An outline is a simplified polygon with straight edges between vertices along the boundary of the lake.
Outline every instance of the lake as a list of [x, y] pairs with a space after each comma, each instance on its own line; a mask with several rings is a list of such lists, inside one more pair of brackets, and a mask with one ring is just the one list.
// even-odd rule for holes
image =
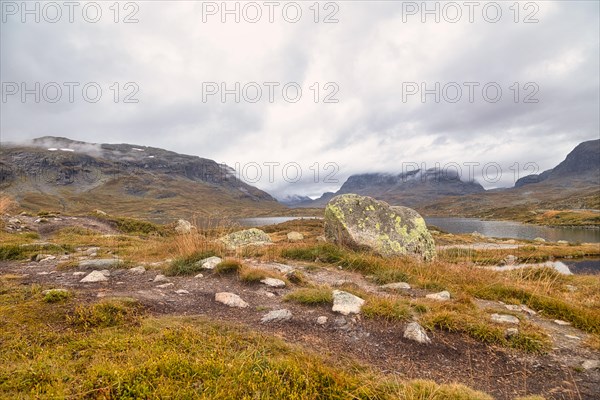
[[450, 233], [470, 233], [477, 232], [489, 237], [520, 239], [525, 239], [532, 240], [539, 237], [551, 242], [555, 242], [560, 240], [564, 240], [569, 242], [596, 243], [600, 242], [600, 229], [589, 229], [578, 227], [553, 227], [525, 224], [509, 221], [489, 221], [470, 218], [440, 217], [429, 217], [425, 219], [428, 225], [432, 225]]
[[[532, 240], [539, 237], [551, 242], [562, 240], [570, 242], [593, 243], [600, 243], [600, 229], [589, 229], [577, 227], [552, 227], [524, 224], [516, 222], [506, 221], [489, 221], [470, 218], [440, 217], [427, 217], [425, 219], [428, 225], [433, 225], [449, 233], [469, 233], [478, 232], [486, 236], [492, 237], [518, 239], [525, 239]], [[276, 224], [302, 218], [307, 219], [314, 219], [319, 217], [261, 217], [257, 218], [246, 218], [239, 221], [243, 226], [252, 227]]]

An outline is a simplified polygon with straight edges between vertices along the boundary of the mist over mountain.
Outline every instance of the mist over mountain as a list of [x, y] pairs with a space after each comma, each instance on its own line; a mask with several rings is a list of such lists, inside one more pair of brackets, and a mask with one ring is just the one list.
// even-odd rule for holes
[[251, 214], [284, 208], [269, 194], [238, 179], [231, 167], [200, 157], [180, 154], [158, 148], [125, 144], [103, 144], [89, 143], [57, 137], [42, 137], [25, 144], [4, 144], [0, 150], [0, 187], [2, 191], [15, 197], [23, 207], [34, 210], [49, 209], [61, 211], [84, 212], [99, 208], [109, 212], [113, 211], [126, 215], [149, 215], [168, 218], [177, 218], [194, 214], [205, 215], [214, 213], [243, 211]]

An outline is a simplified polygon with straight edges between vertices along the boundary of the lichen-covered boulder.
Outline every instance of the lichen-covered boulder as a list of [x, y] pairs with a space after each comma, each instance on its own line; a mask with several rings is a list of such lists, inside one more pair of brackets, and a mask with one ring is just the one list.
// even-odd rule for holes
[[393, 207], [386, 203], [369, 197], [352, 194], [345, 194], [334, 197], [328, 204], [325, 211], [325, 234], [328, 240], [338, 244], [357, 249], [364, 249], [371, 250], [385, 257], [404, 255], [414, 256], [426, 261], [434, 260], [436, 254], [434, 241], [426, 226], [424, 219], [414, 210], [404, 207]]
[[268, 235], [264, 231], [254, 228], [249, 229], [231, 233], [218, 239], [222, 243], [229, 249], [234, 249], [245, 246], [252, 245], [264, 245], [273, 243]]

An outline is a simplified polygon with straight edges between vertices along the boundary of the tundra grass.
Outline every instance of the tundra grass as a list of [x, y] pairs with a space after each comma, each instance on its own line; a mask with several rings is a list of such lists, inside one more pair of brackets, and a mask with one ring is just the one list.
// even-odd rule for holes
[[460, 385], [439, 385], [430, 381], [399, 382], [354, 364], [332, 363], [297, 346], [289, 345], [272, 336], [250, 332], [236, 325], [217, 323], [202, 318], [180, 317], [147, 317], [136, 303], [126, 300], [105, 300], [99, 303], [75, 306], [75, 300], [50, 304], [43, 301], [40, 287], [23, 287], [3, 278], [0, 282], [0, 339], [3, 344], [0, 348], [0, 398], [169, 398], [228, 399], [232, 398], [339, 399], [355, 398], [360, 399], [492, 399], [484, 394]]

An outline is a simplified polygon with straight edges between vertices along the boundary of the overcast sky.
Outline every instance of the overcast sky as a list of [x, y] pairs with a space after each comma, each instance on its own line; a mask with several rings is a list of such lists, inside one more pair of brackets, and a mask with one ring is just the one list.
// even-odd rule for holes
[[[465, 163], [481, 163], [474, 169], [476, 178], [486, 187], [512, 186], [515, 177], [514, 164], [536, 163], [541, 170], [556, 166], [577, 143], [599, 137], [599, 59], [599, 1], [564, 1], [512, 2], [483, 2], [471, 9], [463, 3], [427, 2], [429, 10], [439, 7], [439, 23], [422, 9], [422, 2], [368, 1], [306, 2], [270, 4], [239, 2], [239, 23], [233, 14], [223, 14], [221, 2], [181, 1], [120, 2], [118, 16], [112, 2], [80, 3], [71, 10], [62, 4], [27, 2], [29, 8], [39, 7], [39, 23], [34, 14], [23, 13], [22, 2], [2, 1], [1, 60], [2, 99], [1, 140], [5, 142], [51, 135], [92, 142], [128, 143], [159, 147], [216, 160], [238, 168], [246, 180], [275, 195], [296, 194], [316, 196], [339, 187], [349, 175], [362, 172], [400, 172], [422, 162], [428, 168], [457, 162], [467, 174]], [[240, 84], [240, 103], [229, 93], [222, 103], [220, 84], [235, 92], [236, 82]], [[495, 166], [488, 167], [488, 182], [480, 174], [489, 161], [503, 166], [502, 176], [495, 180]], [[40, 103], [31, 92], [22, 99], [22, 83], [35, 92], [35, 82], [40, 82]], [[255, 182], [256, 163], [262, 167], [262, 180]], [[93, 103], [97, 86], [103, 91], [99, 102]], [[430, 93], [421, 99], [422, 82]], [[303, 93], [295, 103], [297, 86]], [[281, 176], [287, 163], [287, 180]], [[138, 103], [124, 102], [127, 95]], [[88, 83], [86, 99], [81, 90]], [[74, 88], [72, 103], [68, 84]], [[60, 98], [55, 86], [63, 87]], [[303, 178], [295, 177], [298, 166]], [[437, 81], [439, 102], [435, 102]]]

